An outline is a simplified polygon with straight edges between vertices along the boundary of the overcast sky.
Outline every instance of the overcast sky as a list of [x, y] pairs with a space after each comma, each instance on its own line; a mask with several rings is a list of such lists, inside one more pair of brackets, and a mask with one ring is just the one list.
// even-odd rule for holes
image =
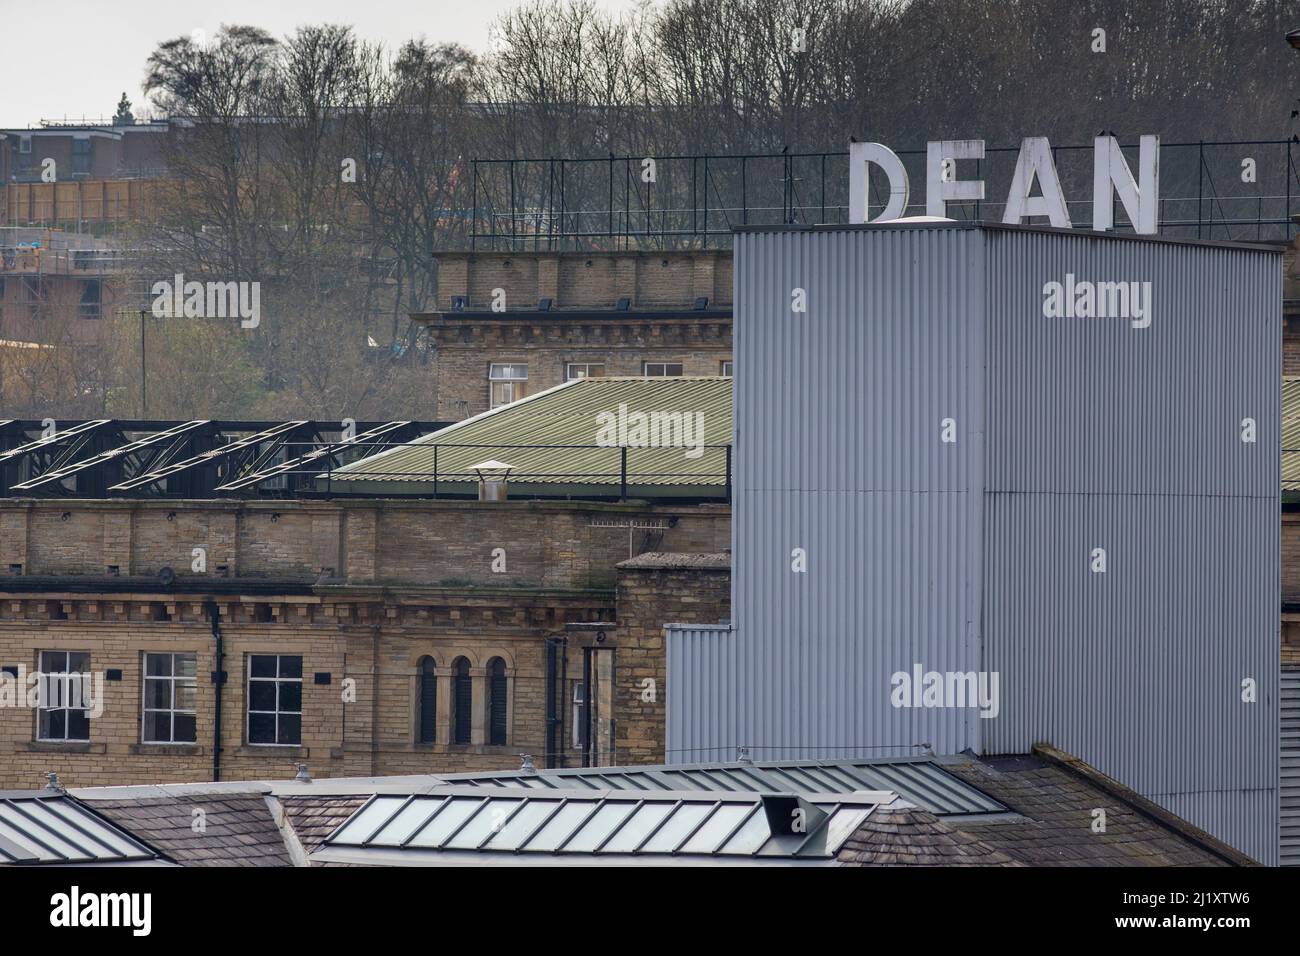
[[[158, 42], [202, 29], [209, 37], [224, 23], [254, 24], [280, 38], [304, 22], [351, 24], [361, 38], [393, 45], [422, 34], [434, 41], [457, 41], [478, 52], [487, 47], [490, 24], [517, 0], [111, 0], [0, 0], [0, 127], [25, 127], [46, 119], [111, 116], [122, 90], [137, 105], [145, 103], [140, 90], [147, 58]], [[633, 0], [597, 0], [602, 7], [615, 11], [633, 6]]]

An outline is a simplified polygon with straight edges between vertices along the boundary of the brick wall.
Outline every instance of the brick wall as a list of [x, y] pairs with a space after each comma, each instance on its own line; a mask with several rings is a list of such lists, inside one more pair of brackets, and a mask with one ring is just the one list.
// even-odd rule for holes
[[[613, 621], [615, 758], [620, 763], [662, 763], [666, 682], [663, 625], [669, 622], [716, 623], [729, 617], [729, 572], [724, 564], [707, 567], [647, 567], [632, 561], [620, 568], [617, 591], [509, 592], [408, 590], [376, 594], [373, 589], [329, 588], [300, 596], [215, 597], [223, 640], [221, 779], [288, 778], [302, 762], [318, 777], [514, 768], [520, 753], [532, 753], [541, 765], [546, 749], [546, 640], [585, 622]], [[0, 595], [0, 666], [37, 670], [40, 650], [87, 651], [92, 674], [120, 671], [120, 680], [101, 682], [103, 713], [91, 720], [89, 743], [55, 743], [36, 740], [36, 713], [0, 693], [0, 788], [38, 787], [51, 770], [68, 786], [120, 785], [212, 780], [215, 719], [215, 643], [203, 594], [85, 594]], [[248, 657], [256, 653], [302, 657], [302, 732], [299, 746], [270, 746], [249, 744], [247, 733]], [[153, 651], [196, 655], [196, 740], [190, 744], [161, 745], [142, 742], [143, 654]], [[473, 688], [473, 733], [470, 745], [451, 743], [453, 663], [467, 657]], [[495, 656], [507, 665], [507, 745], [487, 744], [487, 672]], [[437, 743], [418, 743], [419, 661], [432, 656], [437, 674]], [[571, 644], [569, 686], [558, 697], [567, 709], [582, 641]]]
[[664, 746], [667, 681], [664, 625], [668, 623], [718, 624], [730, 619], [730, 562], [728, 553], [705, 555], [646, 555], [620, 564], [617, 590], [616, 709], [616, 751], [620, 764], [656, 764], [665, 762]]
[[[121, 672], [121, 680], [104, 681], [104, 714], [92, 720], [89, 743], [38, 742], [33, 710], [0, 694], [0, 787], [35, 788], [51, 770], [67, 785], [120, 785], [212, 779], [216, 663], [207, 602], [216, 602], [224, 643], [222, 780], [290, 777], [300, 761], [317, 777], [514, 768], [522, 751], [542, 759], [546, 749], [546, 642], [585, 622], [623, 620], [616, 607], [616, 565], [629, 557], [627, 529], [590, 527], [594, 519], [677, 517], [674, 526], [651, 538], [638, 531], [632, 549], [667, 546], [709, 551], [724, 545], [730, 533], [727, 507], [707, 504], [674, 509], [558, 503], [393, 502], [0, 501], [0, 666], [36, 670], [40, 650], [87, 651], [92, 673]], [[719, 611], [697, 605], [726, 599], [710, 578], [623, 574], [629, 631], [618, 687], [663, 672], [661, 623]], [[247, 659], [252, 654], [290, 654], [303, 657], [302, 744], [289, 747], [249, 745], [246, 733]], [[175, 747], [142, 742], [143, 655], [148, 651], [195, 654], [197, 659], [196, 742]], [[662, 745], [662, 718], [657, 702], [629, 715], [619, 732], [632, 759], [649, 760]], [[487, 667], [497, 656], [507, 665], [508, 744], [487, 744]], [[468, 660], [473, 691], [472, 743], [451, 744], [452, 667], [459, 656]], [[434, 659], [437, 678], [437, 743], [418, 743], [419, 664], [426, 655]], [[175, 586], [163, 591], [150, 576], [167, 563], [179, 572]], [[344, 583], [316, 584], [317, 568], [332, 560]], [[191, 570], [191, 549], [208, 547], [207, 572]], [[491, 571], [491, 548], [506, 547], [507, 573]], [[654, 598], [654, 587], [680, 590], [676, 596]], [[23, 565], [24, 575], [4, 575], [10, 564]], [[104, 574], [108, 563], [118, 564], [118, 580]]]
[[1300, 603], [1300, 513], [1284, 512], [1281, 517], [1280, 541], [1281, 579], [1281, 599], [1283, 603]]
[[712, 306], [727, 306], [732, 302], [732, 259], [730, 250], [697, 250], [689, 252], [511, 253], [449, 253], [438, 256], [438, 309], [450, 310], [453, 296], [469, 296], [470, 308], [490, 308], [494, 289], [504, 289], [507, 309], [535, 308], [542, 297], [553, 298], [555, 308], [611, 308], [620, 297], [630, 297], [633, 307], [690, 307], [697, 297], [708, 297]]
[[[221, 776], [224, 780], [289, 778], [301, 762], [317, 777], [514, 768], [520, 752], [545, 753], [545, 637], [560, 632], [567, 621], [608, 618], [613, 612], [610, 592], [558, 598], [523, 594], [486, 601], [474, 595], [441, 596], [441, 604], [409, 595], [370, 606], [362, 598], [314, 597], [272, 601], [273, 615], [257, 612], [267, 600], [219, 599], [224, 658]], [[55, 743], [36, 740], [36, 713], [0, 690], [0, 789], [40, 787], [47, 772], [56, 771], [66, 786], [116, 785], [212, 780], [213, 763], [215, 643], [201, 598], [162, 597], [158, 603], [131, 596], [69, 594], [39, 599], [6, 595], [0, 602], [0, 667], [37, 670], [40, 650], [88, 651], [93, 675], [119, 669], [122, 679], [102, 682], [103, 713], [91, 720], [89, 743]], [[246, 730], [247, 660], [252, 653], [302, 656], [302, 729], [300, 746], [250, 745]], [[144, 744], [141, 732], [143, 655], [150, 651], [196, 654], [196, 740], [191, 745]], [[452, 663], [461, 656], [469, 660], [472, 688], [473, 735], [469, 744], [451, 744]], [[498, 656], [507, 665], [507, 745], [487, 744], [487, 667]], [[419, 661], [427, 655], [435, 660], [437, 679], [437, 743], [418, 743]], [[150, 620], [159, 606], [170, 618]]]
[[1295, 316], [1287, 316], [1284, 324], [1283, 343], [1283, 375], [1289, 377], [1300, 376], [1300, 315]]
[[731, 318], [679, 319], [609, 312], [597, 319], [568, 319], [561, 313], [516, 320], [508, 316], [484, 321], [458, 320], [454, 313], [441, 315], [430, 327], [437, 348], [436, 417], [453, 421], [486, 411], [490, 406], [489, 369], [492, 362], [528, 365], [527, 395], [564, 383], [568, 363], [603, 363], [606, 376], [642, 376], [645, 362], [681, 363], [685, 376], [715, 376], [722, 373], [721, 363], [732, 359]]
[[[672, 525], [661, 532], [638, 532], [631, 542], [634, 554], [648, 549], [717, 550], [729, 540], [729, 510], [725, 504], [644, 505], [594, 502], [373, 500], [296, 501], [181, 501], [0, 499], [0, 576], [17, 564], [27, 576], [105, 576], [113, 566], [120, 576], [156, 576], [163, 566], [172, 567], [181, 582], [231, 578], [314, 582], [324, 571], [351, 584], [574, 588], [613, 587], [616, 563], [631, 556], [626, 528], [593, 526], [594, 522], [659, 521]], [[506, 549], [505, 570], [493, 570], [493, 552], [497, 547]], [[195, 570], [194, 548], [205, 549], [206, 571]]]
[[[412, 318], [427, 325], [437, 354], [433, 379], [438, 419], [457, 420], [490, 409], [489, 366], [494, 363], [528, 365], [527, 395], [563, 383], [568, 363], [603, 363], [606, 375], [642, 375], [645, 362], [680, 363], [687, 376], [720, 375], [722, 362], [732, 360], [731, 305], [732, 261], [728, 250], [639, 253], [464, 253], [439, 256], [438, 312]], [[453, 296], [468, 296], [468, 311], [489, 311], [499, 302], [506, 309], [489, 320], [450, 312]], [[709, 314], [681, 316], [701, 298], [708, 298]], [[552, 298], [552, 313], [536, 312], [541, 298]], [[616, 312], [614, 306], [620, 298], [630, 299], [630, 312]], [[503, 303], [494, 297], [496, 289], [505, 294]]]

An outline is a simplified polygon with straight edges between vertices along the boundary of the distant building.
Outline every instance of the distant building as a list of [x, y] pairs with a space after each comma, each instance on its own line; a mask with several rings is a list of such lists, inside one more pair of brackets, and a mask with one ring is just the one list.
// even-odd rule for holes
[[126, 305], [126, 258], [120, 250], [94, 236], [33, 227], [0, 227], [0, 338], [48, 344], [61, 344], [99, 341], [103, 333], [98, 323]]
[[0, 130], [0, 226], [63, 227], [79, 231], [84, 227], [144, 219], [152, 199], [152, 182], [166, 174], [166, 138], [173, 133], [170, 122], [136, 122], [130, 125], [50, 123], [34, 128]]
[[576, 378], [611, 376], [719, 376], [732, 374], [730, 252], [697, 250], [692, 252], [490, 253], [446, 253], [438, 256], [438, 312], [413, 314], [412, 320], [426, 326], [436, 351], [437, 416], [454, 419], [465, 418]]

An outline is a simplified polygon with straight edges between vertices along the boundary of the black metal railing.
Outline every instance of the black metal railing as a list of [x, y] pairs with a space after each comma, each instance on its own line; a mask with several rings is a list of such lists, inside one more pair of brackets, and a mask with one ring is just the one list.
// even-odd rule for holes
[[[266, 485], [296, 494], [315, 493], [328, 497], [356, 493], [372, 497], [382, 493], [386, 482], [398, 486], [427, 485], [419, 490], [398, 492], [402, 496], [428, 498], [476, 496], [480, 480], [504, 480], [507, 485], [529, 486], [528, 496], [548, 496], [545, 485], [565, 486], [553, 494], [565, 497], [587, 497], [579, 488], [590, 487], [590, 497], [628, 499], [630, 490], [661, 486], [668, 495], [673, 487], [689, 488], [698, 496], [731, 500], [732, 474], [732, 448], [730, 444], [693, 444], [646, 446], [563, 443], [506, 443], [392, 442], [373, 447], [337, 448], [327, 452], [306, 444], [295, 454], [293, 442], [286, 442], [281, 462], [256, 473], [232, 476], [226, 484], [241, 487], [217, 488], [218, 492], [236, 493]], [[474, 468], [455, 452], [472, 449], [492, 459], [513, 458], [510, 470]], [[410, 448], [428, 454], [428, 464], [418, 467], [394, 461], [394, 454]], [[565, 467], [558, 452], [569, 452], [591, 465]], [[678, 454], [683, 462], [700, 461], [701, 468], [667, 464]], [[298, 460], [309, 453], [317, 456], [309, 460]]]
[[[470, 248], [503, 251], [727, 247], [736, 226], [846, 222], [848, 207], [847, 151], [805, 153], [472, 160]], [[1300, 212], [1299, 142], [1291, 140], [1162, 143], [1161, 148], [1160, 233], [1169, 237], [1254, 241], [1289, 240], [1298, 229], [1293, 216]], [[985, 179], [985, 201], [947, 204], [950, 218], [995, 222], [1001, 218], [1019, 146], [989, 147], [970, 178]], [[1052, 147], [1073, 222], [1084, 227], [1091, 224], [1092, 145]], [[925, 149], [897, 150], [914, 186], [905, 216], [925, 213]], [[872, 179], [871, 213], [882, 211], [887, 199], [878, 176]], [[1136, 143], [1124, 147], [1135, 170]], [[1119, 216], [1117, 230], [1129, 229]]]

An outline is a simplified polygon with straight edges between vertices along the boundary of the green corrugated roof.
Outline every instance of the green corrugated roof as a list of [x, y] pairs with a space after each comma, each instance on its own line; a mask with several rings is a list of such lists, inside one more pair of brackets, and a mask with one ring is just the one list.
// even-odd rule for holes
[[1286, 492], [1300, 492], [1300, 377], [1292, 378], [1284, 377], [1282, 382], [1281, 403], [1282, 407], [1281, 462], [1281, 491]]
[[[436, 445], [439, 492], [474, 493], [478, 477], [470, 466], [493, 459], [515, 466], [509, 480], [512, 494], [617, 496], [620, 489], [622, 448], [601, 446], [601, 440], [627, 441], [627, 483], [629, 496], [723, 496], [726, 487], [727, 452], [732, 430], [732, 379], [723, 377], [623, 378], [579, 378], [422, 437], [407, 447], [390, 450], [333, 471], [329, 480], [334, 490], [367, 493], [428, 493], [432, 486]], [[687, 457], [686, 447], [637, 447], [637, 412], [645, 416], [647, 425], [659, 414], [660, 438], [680, 443], [685, 437], [698, 444], [697, 425], [702, 424], [704, 450], [696, 457]], [[601, 427], [618, 420], [622, 406], [628, 431], [621, 437]], [[684, 433], [677, 423], [689, 421], [691, 427]]]

